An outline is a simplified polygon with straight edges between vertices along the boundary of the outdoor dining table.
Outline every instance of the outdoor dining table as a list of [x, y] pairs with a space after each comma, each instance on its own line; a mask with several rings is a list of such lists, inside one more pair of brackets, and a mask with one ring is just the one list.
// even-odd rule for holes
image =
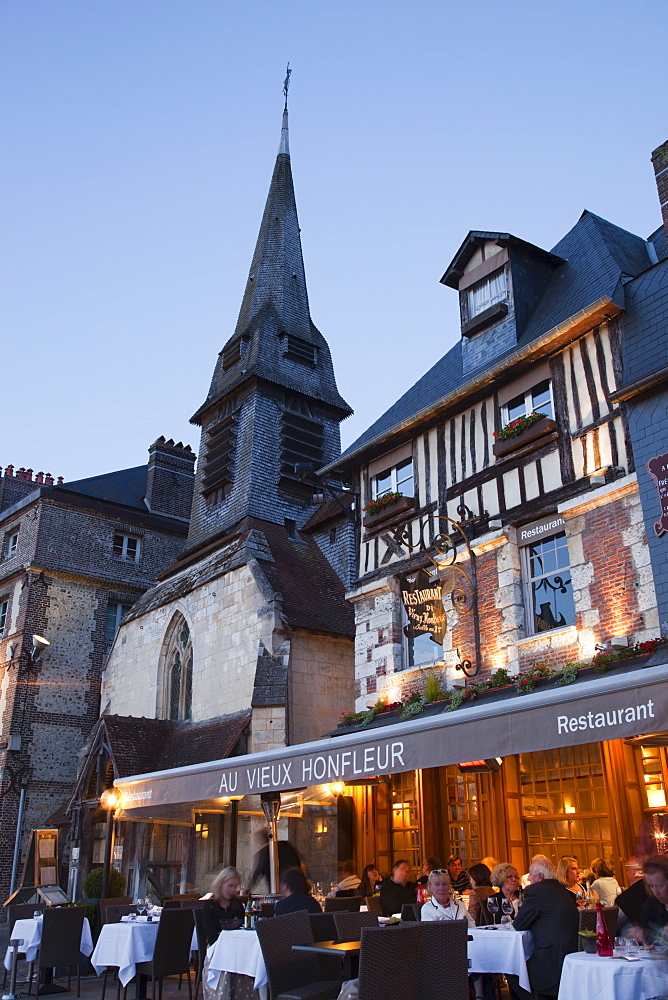
[[470, 963], [469, 971], [473, 974], [488, 973], [499, 973], [518, 976], [520, 986], [531, 993], [531, 989], [526, 963], [533, 950], [533, 939], [530, 931], [515, 931], [510, 925], [507, 930], [504, 926], [498, 924], [495, 928], [478, 927], [469, 929], [468, 956]]
[[237, 975], [247, 977], [252, 983], [252, 989], [265, 996], [268, 979], [265, 965], [256, 930], [237, 929], [221, 931], [216, 942], [207, 949], [207, 956], [204, 973], [206, 983], [212, 992], [220, 989], [222, 976]]
[[344, 981], [351, 979], [357, 974], [355, 959], [359, 959], [361, 942], [338, 942], [332, 941], [315, 942], [307, 945], [293, 945], [291, 950], [308, 952], [317, 954], [328, 955], [336, 954], [342, 956], [343, 961], [342, 972], [342, 977]]
[[[5, 953], [4, 962], [5, 969], [11, 972], [13, 956], [24, 955], [26, 962], [34, 962], [37, 957], [42, 935], [43, 920], [42, 916], [17, 920], [14, 925], [11, 936], [11, 941], [21, 941], [21, 946], [16, 950], [10, 946]], [[89, 922], [87, 918], [83, 920], [80, 948], [82, 954], [89, 956], [93, 950], [93, 941]], [[62, 992], [63, 988], [52, 983], [51, 970], [44, 970], [44, 983], [49, 985], [45, 988], [40, 989], [40, 993]]]
[[629, 961], [625, 959], [603, 957], [582, 952], [566, 955], [563, 966], [559, 989], [558, 1000], [572, 1000], [573, 996], [585, 1000], [636, 1000], [668, 994], [668, 960], [664, 958], [654, 958], [640, 957], [638, 961]]

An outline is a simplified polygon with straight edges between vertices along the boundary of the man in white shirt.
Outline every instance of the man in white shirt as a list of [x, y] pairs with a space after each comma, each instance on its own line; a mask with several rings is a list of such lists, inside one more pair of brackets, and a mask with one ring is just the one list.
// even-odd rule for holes
[[432, 896], [431, 900], [425, 903], [422, 907], [420, 916], [422, 921], [447, 920], [467, 920], [469, 926], [474, 927], [476, 924], [463, 903], [451, 898], [451, 880], [447, 870], [433, 870], [430, 874], [428, 880], [428, 889]]

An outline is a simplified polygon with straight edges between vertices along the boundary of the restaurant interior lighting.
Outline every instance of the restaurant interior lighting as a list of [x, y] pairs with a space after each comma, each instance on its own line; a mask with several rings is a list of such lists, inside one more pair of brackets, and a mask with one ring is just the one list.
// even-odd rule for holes
[[345, 784], [342, 782], [335, 782], [329, 785], [329, 790], [332, 795], [340, 795], [344, 794], [345, 790]]
[[651, 809], [665, 808], [666, 804], [666, 799], [665, 790], [661, 788], [646, 788], [648, 807]]

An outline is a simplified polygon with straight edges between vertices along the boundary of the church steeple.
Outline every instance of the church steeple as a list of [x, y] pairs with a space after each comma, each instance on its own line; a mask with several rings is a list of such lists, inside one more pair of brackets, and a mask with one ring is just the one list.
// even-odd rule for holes
[[[341, 418], [353, 412], [337, 391], [328, 345], [311, 319], [293, 181], [288, 136], [288, 107], [283, 112], [280, 145], [235, 331], [221, 352], [206, 401], [191, 420], [198, 424], [208, 408], [243, 381], [255, 377], [263, 378], [326, 401], [341, 410]], [[290, 354], [300, 354], [302, 362], [310, 359], [308, 366], [296, 369]]]
[[329, 347], [311, 319], [293, 182], [288, 137], [287, 105], [283, 113], [279, 150], [235, 330], [219, 354], [207, 399], [191, 419], [203, 427], [189, 540], [197, 544], [236, 525], [243, 517], [254, 517], [282, 524], [287, 519], [303, 525], [312, 510], [312, 494], [299, 477], [303, 467], [320, 468], [340, 454], [339, 422], [353, 411], [338, 392]]

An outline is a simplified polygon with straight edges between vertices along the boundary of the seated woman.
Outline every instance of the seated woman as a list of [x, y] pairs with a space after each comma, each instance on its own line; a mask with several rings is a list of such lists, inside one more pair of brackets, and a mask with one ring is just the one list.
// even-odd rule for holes
[[470, 926], [475, 926], [474, 921], [463, 903], [458, 901], [451, 897], [451, 880], [447, 871], [435, 870], [429, 874], [427, 886], [432, 898], [422, 906], [420, 917], [421, 921], [452, 920], [467, 920]]
[[375, 863], [367, 865], [364, 869], [359, 889], [359, 895], [366, 896], [371, 896], [378, 892], [382, 880], [380, 874], [377, 869]]
[[488, 909], [491, 900], [496, 900], [498, 904], [498, 912], [503, 916], [503, 906], [504, 900], [510, 901], [512, 908], [512, 913], [507, 914], [513, 921], [517, 914], [519, 905], [519, 875], [517, 869], [511, 863], [500, 863], [495, 867], [490, 876], [492, 884], [499, 887], [499, 891], [487, 898]]
[[244, 907], [237, 895], [241, 882], [241, 878], [237, 869], [233, 867], [225, 867], [215, 877], [211, 886], [211, 898], [207, 899], [202, 910], [202, 917], [208, 946], [215, 943], [222, 929], [234, 929], [242, 925], [244, 916]]
[[559, 860], [556, 870], [556, 878], [559, 882], [576, 895], [580, 894], [583, 905], [584, 903], [585, 891], [584, 887], [580, 881], [580, 874], [579, 863], [576, 858], [568, 856], [562, 856]]
[[468, 872], [471, 883], [471, 890], [469, 895], [468, 910], [476, 925], [478, 926], [492, 923], [487, 908], [487, 900], [495, 893], [491, 881], [491, 872], [485, 863], [478, 863], [470, 867]]
[[280, 891], [283, 898], [276, 903], [275, 916], [279, 916], [283, 914], [305, 910], [312, 913], [321, 913], [322, 909], [317, 900], [310, 895], [308, 882], [301, 868], [289, 868], [280, 875]]
[[591, 870], [594, 878], [589, 887], [591, 892], [595, 892], [601, 901], [603, 906], [608, 907], [615, 905], [616, 898], [620, 891], [620, 887], [615, 877], [614, 869], [612, 863], [602, 858], [595, 858], [591, 863]]

